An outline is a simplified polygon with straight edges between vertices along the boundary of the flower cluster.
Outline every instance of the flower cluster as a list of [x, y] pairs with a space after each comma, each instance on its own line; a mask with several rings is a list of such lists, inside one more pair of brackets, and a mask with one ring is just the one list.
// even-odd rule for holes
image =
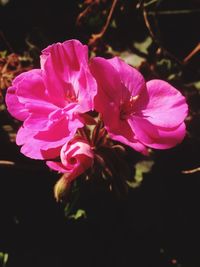
[[28, 157], [35, 159], [47, 160], [47, 165], [52, 169], [65, 174], [65, 178], [69, 183], [99, 162], [106, 168], [102, 149], [109, 149], [119, 143], [130, 147], [144, 155], [148, 155], [148, 148], [164, 149], [171, 148], [183, 140], [185, 133], [185, 127], [184, 120], [187, 115], [188, 108], [184, 96], [172, 86], [163, 80], [151, 80], [146, 83], [140, 72], [127, 64], [118, 57], [107, 59], [100, 57], [94, 57], [88, 61], [88, 48], [77, 40], [70, 40], [63, 43], [53, 44], [42, 51], [40, 69], [33, 69], [17, 76], [7, 91], [6, 100], [8, 110], [12, 116], [24, 122], [17, 134], [16, 143], [22, 147], [21, 152]]

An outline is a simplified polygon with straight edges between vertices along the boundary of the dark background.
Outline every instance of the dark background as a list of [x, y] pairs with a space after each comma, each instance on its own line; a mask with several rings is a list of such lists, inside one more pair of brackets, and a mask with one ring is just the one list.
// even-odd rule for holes
[[[200, 143], [199, 137], [200, 119], [195, 113], [199, 106], [199, 93], [192, 91], [186, 93], [187, 99], [194, 116], [191, 121], [187, 122], [188, 132], [184, 142], [175, 148], [165, 151], [154, 151], [154, 163], [151, 173], [145, 175], [142, 185], [138, 189], [130, 190], [129, 194], [121, 198], [117, 198], [114, 194], [101, 191], [93, 191], [90, 185], [85, 186], [76, 207], [86, 209], [87, 219], [72, 220], [64, 217], [64, 205], [57, 203], [53, 196], [53, 186], [58, 178], [57, 174], [50, 172], [43, 162], [31, 160], [24, 157], [15, 144], [10, 142], [6, 133], [0, 128], [0, 160], [7, 160], [16, 162], [16, 166], [8, 166], [0, 165], [0, 251], [10, 254], [6, 267], [62, 267], [66, 266], [105, 267], [123, 266], [150, 267], [166, 267], [170, 266], [187, 267], [200, 267], [200, 243], [200, 181], [199, 172], [184, 175], [181, 171], [198, 167]], [[26, 38], [40, 50], [51, 43], [76, 38], [86, 43], [92, 33], [100, 31], [103, 22], [97, 20], [94, 24], [85, 20], [80, 27], [76, 26], [76, 19], [82, 9], [78, 5], [84, 1], [29, 1], [11, 0], [6, 6], [0, 6], [0, 29], [4, 37], [8, 41], [14, 52], [21, 53], [27, 49]], [[199, 21], [200, 13], [197, 12], [200, 7], [199, 1], [164, 1], [159, 1], [159, 9], [164, 10], [193, 9], [197, 11], [187, 14], [157, 17], [158, 24], [156, 29], [152, 21], [152, 26], [155, 30], [163, 47], [181, 61], [199, 43]], [[122, 2], [120, 0], [113, 15], [116, 21], [117, 29], [110, 28], [104, 37], [104, 41], [119, 51], [130, 48], [132, 41], [141, 41], [148, 33], [140, 11], [135, 8], [137, 1], [123, 1], [124, 10], [120, 9]], [[199, 77], [199, 55], [196, 55], [186, 69], [185, 79], [190, 82]], [[8, 124], [13, 119], [3, 110], [0, 114], [0, 124]], [[1, 37], [0, 50], [9, 49]], [[105, 8], [107, 1], [102, 1]]]

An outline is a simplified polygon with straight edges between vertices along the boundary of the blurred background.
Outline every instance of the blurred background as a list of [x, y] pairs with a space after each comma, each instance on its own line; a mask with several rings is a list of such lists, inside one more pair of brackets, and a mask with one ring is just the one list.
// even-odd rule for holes
[[[51, 1], [0, 0], [0, 267], [62, 267], [66, 266], [107, 267], [121, 266], [126, 267], [134, 266], [139, 267], [200, 267], [199, 247], [200, 229], [200, 118], [200, 0], [150, 0], [146, 1], [132, 0], [99, 0], [71, 1], [65, 0]], [[172, 149], [161, 151], [153, 151], [150, 159], [144, 158], [136, 152], [130, 152], [129, 159], [132, 163], [134, 180], [127, 194], [120, 196], [108, 191], [100, 184], [89, 183], [83, 186], [78, 199], [69, 211], [65, 204], [56, 202], [53, 195], [53, 187], [59, 176], [47, 168], [44, 162], [29, 159], [22, 155], [15, 142], [16, 133], [20, 123], [12, 118], [7, 112], [4, 100], [6, 90], [14, 77], [22, 72], [39, 66], [39, 57], [41, 50], [50, 44], [68, 39], [77, 39], [88, 45], [91, 56], [98, 55], [108, 58], [117, 55], [142, 72], [146, 80], [154, 78], [164, 79], [172, 84], [186, 96], [190, 111], [186, 120], [187, 134], [183, 143]], [[151, 168], [143, 165], [148, 160], [152, 161]]]

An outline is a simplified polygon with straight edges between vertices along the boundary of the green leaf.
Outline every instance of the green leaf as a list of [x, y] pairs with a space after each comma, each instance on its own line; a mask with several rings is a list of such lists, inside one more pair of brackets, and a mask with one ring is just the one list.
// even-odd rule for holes
[[195, 89], [200, 92], [200, 80], [197, 81], [196, 81], [189, 83], [185, 84], [186, 88], [191, 89], [189, 88]]
[[200, 90], [200, 81], [196, 81], [198, 82], [194, 82], [193, 85], [195, 88], [195, 89]]
[[75, 214], [70, 215], [69, 218], [77, 220], [77, 219], [84, 218], [84, 219], [87, 218], [85, 210], [79, 209], [78, 209]]
[[146, 59], [145, 58], [138, 55], [130, 52], [131, 51], [125, 51], [120, 54], [120, 58], [122, 58], [127, 64], [131, 65], [136, 68], [138, 68], [142, 63], [146, 61]]
[[86, 216], [87, 218], [85, 210], [79, 208], [79, 200], [81, 192], [80, 191], [80, 183], [76, 180], [75, 180], [72, 185], [71, 192], [70, 196], [69, 194], [68, 202], [65, 203], [64, 212], [65, 217], [67, 220], [70, 219], [79, 220], [77, 219], [84, 218], [85, 220]]
[[[136, 68], [140, 67], [141, 64], [146, 61], [145, 57], [140, 56], [133, 52], [129, 50], [125, 50], [120, 52], [115, 50], [110, 46], [107, 46], [107, 53], [113, 56], [117, 56], [124, 60], [127, 64], [131, 65]], [[94, 56], [96, 55], [91, 55]]]
[[158, 66], [163, 66], [168, 70], [170, 70], [172, 68], [172, 64], [171, 60], [164, 58], [159, 61], [157, 63]]
[[8, 259], [8, 254], [6, 253], [0, 252], [0, 267], [6, 267], [6, 266]]
[[143, 174], [145, 173], [149, 173], [151, 170], [154, 163], [154, 161], [148, 160], [143, 160], [145, 161], [141, 161], [135, 164], [135, 175], [133, 180], [131, 181], [127, 181], [127, 183], [131, 188], [135, 188], [139, 186], [143, 180]]
[[149, 36], [142, 42], [134, 42], [134, 44], [133, 44], [135, 48], [136, 48], [141, 52], [145, 54], [148, 54], [148, 49], [152, 43], [153, 42], [151, 37]]
[[79, 192], [73, 194], [73, 198], [71, 199], [70, 200], [65, 206], [64, 211], [65, 217], [68, 218], [72, 215], [69, 214], [73, 213], [74, 209], [76, 209], [75, 207], [78, 201], [79, 197]]

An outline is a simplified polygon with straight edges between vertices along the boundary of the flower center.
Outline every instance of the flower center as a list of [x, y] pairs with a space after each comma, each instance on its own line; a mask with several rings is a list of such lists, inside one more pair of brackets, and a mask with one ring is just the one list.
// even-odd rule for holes
[[68, 90], [66, 96], [67, 100], [70, 104], [72, 102], [77, 102], [77, 98], [74, 91], [70, 90]]
[[140, 95], [135, 95], [137, 96], [132, 96], [127, 100], [120, 105], [120, 119], [124, 120], [128, 118], [127, 117], [134, 113], [134, 105], [137, 100], [139, 96]]
[[74, 89], [72, 85], [69, 83], [65, 91], [65, 94], [66, 100], [69, 102], [67, 103], [78, 102], [76, 94]]

